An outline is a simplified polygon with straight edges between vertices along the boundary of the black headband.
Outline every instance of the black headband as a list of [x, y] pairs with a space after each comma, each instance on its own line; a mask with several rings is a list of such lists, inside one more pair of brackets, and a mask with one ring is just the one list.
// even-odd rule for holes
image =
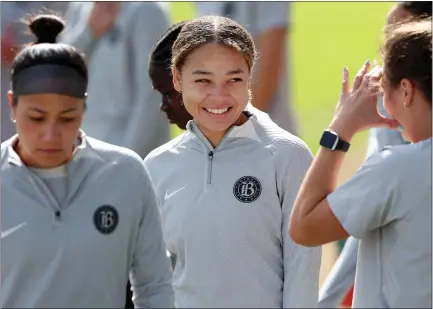
[[13, 84], [13, 93], [15, 96], [26, 95], [50, 93], [64, 95], [79, 98], [85, 98], [87, 89], [87, 82], [83, 76], [73, 68], [64, 65], [50, 64], [42, 64], [29, 67], [18, 73]]

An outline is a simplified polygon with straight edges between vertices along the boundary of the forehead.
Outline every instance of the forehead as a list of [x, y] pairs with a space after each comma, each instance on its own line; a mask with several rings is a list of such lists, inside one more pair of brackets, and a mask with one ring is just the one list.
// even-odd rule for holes
[[246, 61], [243, 55], [239, 52], [233, 48], [223, 45], [215, 43], [210, 43], [202, 46], [193, 51], [188, 57], [185, 66], [192, 70], [199, 69], [208, 69], [214, 71], [224, 71], [224, 73], [228, 70], [239, 69], [243, 69], [246, 73], [248, 70], [248, 66]]
[[35, 109], [42, 110], [48, 112], [55, 112], [73, 108], [78, 108], [83, 105], [83, 99], [76, 98], [68, 96], [56, 94], [35, 94], [33, 95], [24, 95], [18, 97], [18, 107]]
[[151, 79], [151, 80], [154, 84], [162, 82], [169, 81], [171, 82], [172, 78], [171, 72], [170, 65], [166, 63], [151, 63], [149, 66], [149, 75]]
[[159, 65], [151, 64], [149, 68], [149, 74], [152, 84], [153, 88], [157, 90], [169, 88], [174, 88], [171, 72], [168, 68], [163, 65]]

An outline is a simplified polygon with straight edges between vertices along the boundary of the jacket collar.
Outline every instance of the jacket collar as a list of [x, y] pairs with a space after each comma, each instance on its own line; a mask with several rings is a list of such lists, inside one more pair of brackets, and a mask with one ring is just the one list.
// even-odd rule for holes
[[[245, 138], [261, 142], [257, 134], [255, 129], [255, 125], [258, 120], [256, 115], [247, 110], [243, 113], [248, 113], [249, 119], [243, 124], [239, 126], [232, 126], [227, 132], [223, 138], [220, 142], [215, 148], [221, 149], [226, 144], [226, 142], [235, 138]], [[205, 145], [209, 150], [214, 150], [214, 148], [209, 141], [202, 132], [197, 125], [194, 120], [190, 120], [187, 125], [187, 132], [193, 136], [199, 139], [201, 143]]]

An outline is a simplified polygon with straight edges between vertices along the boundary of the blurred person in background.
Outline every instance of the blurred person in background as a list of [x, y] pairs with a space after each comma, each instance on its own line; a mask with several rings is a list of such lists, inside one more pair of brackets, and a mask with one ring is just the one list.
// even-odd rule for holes
[[132, 149], [144, 158], [150, 151], [169, 140], [169, 126], [158, 108], [158, 94], [153, 89], [148, 73], [148, 59], [154, 43], [169, 26], [170, 22], [166, 4], [158, 2], [71, 2], [67, 14], [67, 26], [61, 40], [66, 43], [74, 46], [85, 53], [89, 67], [89, 83], [87, 103], [88, 108], [83, 123], [83, 128], [88, 134], [106, 142]]
[[173, 284], [177, 307], [246, 308], [288, 308], [317, 307], [321, 248], [310, 248], [294, 245], [286, 231], [293, 203], [299, 186], [312, 159], [311, 152], [302, 140], [277, 126], [265, 113], [263, 117], [245, 109], [251, 100], [250, 85], [251, 72], [257, 55], [251, 35], [241, 26], [232, 20], [217, 15], [193, 19], [183, 26], [172, 48], [172, 81], [177, 92], [181, 94], [184, 106], [193, 117], [187, 124], [187, 130], [176, 138], [151, 152], [144, 161], [153, 183], [163, 220], [165, 238], [168, 249], [176, 258]]
[[[322, 308], [337, 308], [340, 304], [344, 307], [351, 307], [352, 299], [353, 284], [355, 280], [356, 268], [359, 240], [349, 236], [342, 251], [336, 262], [321, 288], [319, 295], [319, 306]], [[432, 17], [432, 2], [427, 2], [416, 1], [412, 2], [401, 2], [395, 5], [390, 11], [387, 17], [387, 25], [428, 17]], [[405, 144], [409, 143], [403, 137], [401, 131], [381, 127], [369, 129], [369, 139], [367, 151], [367, 158], [379, 152], [386, 147]], [[379, 96], [378, 110], [381, 115], [389, 118], [390, 116], [383, 106], [383, 97]]]
[[186, 21], [184, 21], [174, 25], [165, 31], [155, 44], [150, 55], [149, 62], [149, 70], [148, 72], [154, 89], [161, 94], [160, 107], [161, 111], [165, 113], [170, 124], [175, 124], [182, 130], [186, 130], [186, 125], [192, 117], [185, 108], [182, 101], [182, 95], [174, 89], [171, 65], [172, 51], [172, 47]]
[[[291, 219], [289, 233], [296, 243], [307, 246], [317, 246], [352, 236], [360, 240], [354, 291], [354, 308], [392, 308], [405, 307], [432, 308], [432, 258], [431, 254], [432, 204], [431, 188], [432, 122], [432, 23], [431, 18], [388, 26], [385, 31], [385, 41], [382, 48], [383, 58], [383, 71], [379, 66], [368, 74], [369, 62], [365, 63], [354, 80], [353, 88], [349, 90], [349, 74], [347, 68], [343, 70], [342, 92], [332, 121], [320, 140], [321, 147], [304, 180], [296, 200]], [[403, 128], [402, 137], [411, 143], [386, 148], [368, 158], [352, 178], [340, 187], [336, 186], [338, 173], [351, 140], [356, 133], [374, 127], [385, 127], [396, 130], [399, 125]], [[378, 113], [377, 105], [378, 97], [383, 92], [383, 104], [391, 118], [387, 118]]]
[[0, 98], [1, 102], [1, 121], [0, 119], [1, 143], [11, 137], [16, 133], [15, 126], [11, 120], [10, 109], [8, 103], [7, 93], [10, 88], [10, 72], [14, 58], [24, 45], [31, 40], [31, 34], [27, 31], [25, 23], [21, 21], [29, 15], [43, 12], [47, 12], [62, 16], [65, 14], [68, 4], [67, 0], [63, 2], [37, 1], [2, 1], [0, 13], [1, 17], [1, 94]]
[[289, 2], [244, 2], [232, 1], [202, 2], [195, 2], [198, 16], [215, 15], [228, 17], [236, 21], [246, 28], [252, 34], [258, 53], [257, 65], [254, 69], [252, 80], [252, 105], [258, 109], [267, 113], [276, 124], [285, 130], [295, 135], [300, 135], [291, 98], [290, 66], [287, 54], [289, 39], [290, 22], [289, 17], [290, 9], [293, 4]]

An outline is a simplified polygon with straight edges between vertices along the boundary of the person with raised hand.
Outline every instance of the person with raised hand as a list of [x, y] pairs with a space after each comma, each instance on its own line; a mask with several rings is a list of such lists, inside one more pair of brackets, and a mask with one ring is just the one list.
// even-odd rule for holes
[[[353, 288], [353, 284], [355, 279], [359, 240], [353, 237], [349, 237], [346, 241], [340, 255], [334, 265], [321, 287], [319, 294], [319, 307], [324, 308], [336, 307], [340, 304], [343, 306], [351, 307]], [[406, 22], [431, 17], [432, 15], [432, 3], [419, 1], [406, 1], [398, 3], [392, 7], [387, 16], [387, 25]], [[369, 135], [366, 158], [367, 158], [381, 151], [386, 147], [406, 144], [410, 143], [404, 139], [401, 132], [401, 125], [397, 130], [391, 129], [384, 127], [374, 127], [369, 130]], [[389, 119], [390, 115], [383, 106], [383, 96], [378, 96], [378, 112]]]
[[[342, 93], [329, 129], [325, 131], [320, 142], [321, 147], [301, 186], [291, 218], [289, 232], [295, 243], [307, 246], [318, 246], [352, 236], [360, 240], [353, 307], [370, 308], [391, 308], [404, 307], [431, 308], [432, 302], [431, 270], [432, 188], [431, 172], [432, 126], [432, 37], [431, 18], [423, 20], [388, 26], [383, 47], [383, 69], [376, 67], [368, 74], [369, 62], [365, 64], [356, 77], [352, 89], [350, 89], [348, 71], [344, 69]], [[337, 176], [346, 152], [349, 148], [352, 137], [358, 132], [374, 127], [383, 127], [395, 129], [400, 125], [404, 128], [403, 137], [412, 144], [387, 148], [369, 158], [349, 181], [337, 188]], [[392, 118], [386, 118], [377, 112], [377, 97], [383, 93], [384, 108]]]

